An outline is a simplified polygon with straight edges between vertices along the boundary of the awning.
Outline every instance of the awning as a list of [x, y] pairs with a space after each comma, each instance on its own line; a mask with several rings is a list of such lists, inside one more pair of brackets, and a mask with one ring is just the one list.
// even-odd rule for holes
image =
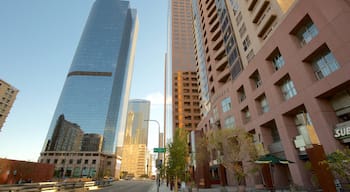
[[259, 158], [257, 159], [259, 160], [254, 161], [254, 163], [261, 164], [270, 164], [268, 163], [275, 164], [285, 164], [294, 163], [294, 162], [284, 159], [277, 157], [276, 156], [271, 154], [268, 154], [263, 156]]

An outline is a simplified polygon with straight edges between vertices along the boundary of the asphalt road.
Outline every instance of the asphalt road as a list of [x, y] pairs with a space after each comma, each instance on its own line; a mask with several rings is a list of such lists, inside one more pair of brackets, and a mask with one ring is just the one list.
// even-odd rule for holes
[[153, 180], [121, 180], [113, 183], [113, 185], [96, 191], [101, 192], [147, 192], [151, 189], [154, 184], [155, 181]]

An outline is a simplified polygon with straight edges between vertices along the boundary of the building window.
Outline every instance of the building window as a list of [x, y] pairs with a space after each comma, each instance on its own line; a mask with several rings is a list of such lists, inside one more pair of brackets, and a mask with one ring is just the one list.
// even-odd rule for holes
[[243, 102], [246, 98], [245, 90], [244, 89], [243, 85], [237, 90], [238, 100], [239, 102]]
[[224, 99], [223, 99], [221, 103], [223, 112], [227, 112], [228, 111], [231, 109], [231, 99], [232, 98], [228, 97]]
[[248, 62], [249, 62], [253, 59], [255, 55], [253, 49], [251, 50], [250, 51], [247, 55], [246, 57]]
[[84, 164], [88, 164], [88, 160], [86, 159], [84, 162]]
[[251, 80], [253, 81], [254, 85], [255, 88], [259, 88], [262, 84], [262, 81], [259, 74], [258, 70], [256, 70], [250, 77]]
[[280, 140], [280, 138], [277, 127], [275, 126], [274, 125], [271, 129], [271, 135], [273, 143], [279, 142]]
[[231, 116], [225, 119], [225, 128], [234, 128], [235, 126], [235, 118], [232, 116]]
[[54, 159], [54, 164], [57, 164], [58, 163], [58, 159]]
[[283, 95], [284, 99], [287, 100], [293, 97], [297, 94], [297, 92], [292, 81], [291, 81], [289, 77], [284, 80], [283, 81], [280, 87]]
[[245, 35], [246, 30], [246, 26], [244, 22], [243, 23], [239, 30], [240, 37], [243, 37], [244, 33]]
[[215, 122], [219, 117], [217, 107], [214, 107], [213, 112], [213, 116]]
[[328, 50], [318, 55], [313, 59], [312, 64], [313, 69], [317, 79], [322, 79], [340, 68], [340, 67], [337, 61], [332, 53]]
[[65, 164], [65, 159], [62, 159], [61, 162], [61, 164]]
[[69, 162], [69, 164], [73, 164], [73, 159], [70, 159]]
[[77, 162], [77, 164], [81, 164], [82, 163], [82, 159], [78, 159]]
[[238, 25], [239, 27], [241, 20], [242, 22], [242, 14], [240, 11], [236, 18], [237, 27]]
[[248, 123], [251, 119], [251, 115], [248, 107], [246, 107], [240, 112], [242, 112], [243, 122], [244, 123]]
[[247, 35], [243, 42], [243, 47], [244, 51], [247, 51], [251, 43], [248, 35]]
[[260, 105], [261, 109], [261, 112], [264, 113], [268, 112], [269, 110], [269, 106], [265, 95], [263, 95], [259, 100]]
[[284, 59], [280, 52], [278, 46], [271, 54], [268, 58], [267, 60], [271, 61], [274, 69], [276, 71], [283, 67], [283, 66], [285, 63]]
[[302, 46], [310, 42], [314, 37], [318, 35], [319, 32], [316, 26], [311, 19], [309, 15], [306, 15], [298, 24], [292, 31], [291, 34], [295, 35], [300, 41]]

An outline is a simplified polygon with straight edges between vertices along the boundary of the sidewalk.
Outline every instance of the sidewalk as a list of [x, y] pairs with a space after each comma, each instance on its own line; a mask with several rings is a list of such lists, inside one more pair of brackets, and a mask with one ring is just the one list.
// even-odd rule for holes
[[[227, 186], [223, 188], [219, 186], [215, 186], [212, 188], [200, 189], [194, 188], [193, 187], [192, 192], [236, 192], [237, 191], [236, 187], [231, 186]], [[168, 187], [167, 188], [166, 183], [162, 183], [159, 188], [159, 192], [172, 192], [175, 190], [170, 190], [170, 187]], [[157, 192], [157, 186], [155, 182], [152, 186], [152, 188], [147, 192]], [[247, 192], [253, 191], [256, 192], [269, 192], [269, 190], [262, 190], [246, 189]], [[187, 189], [183, 192], [191, 192], [189, 189]], [[287, 192], [285, 191], [279, 191], [278, 189], [278, 192]], [[180, 188], [178, 191], [181, 192]]]
[[[171, 192], [170, 187], [169, 189], [166, 185], [166, 183], [161, 183], [159, 188], [159, 192]], [[153, 183], [152, 188], [147, 192], [157, 192], [157, 185], [154, 181], [154, 185]]]
[[[194, 188], [193, 187], [192, 192], [221, 192], [221, 188], [214, 188], [200, 189]], [[170, 187], [168, 187], [167, 188], [166, 183], [162, 183], [159, 188], [159, 192], [172, 192], [175, 190], [170, 190]], [[157, 186], [155, 182], [152, 186], [152, 188], [147, 192], [157, 192]], [[226, 187], [226, 191], [224, 192], [230, 192], [234, 191], [234, 188], [228, 187]], [[189, 191], [191, 190], [187, 189], [183, 192], [191, 192]], [[178, 191], [181, 192], [180, 188]]]

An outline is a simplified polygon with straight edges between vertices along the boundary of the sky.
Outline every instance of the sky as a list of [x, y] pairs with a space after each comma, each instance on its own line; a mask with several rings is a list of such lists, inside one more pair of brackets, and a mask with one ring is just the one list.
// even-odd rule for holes
[[[17, 88], [19, 92], [12, 108], [0, 133], [0, 158], [35, 161], [38, 159], [68, 71], [70, 66], [88, 15], [94, 0], [0, 0], [0, 78]], [[130, 99], [146, 99], [151, 101], [151, 110], [150, 119], [159, 121], [162, 130], [163, 128], [164, 63], [167, 44], [167, 22], [168, 0], [130, 0], [131, 8], [136, 8], [138, 13], [139, 27]], [[149, 123], [149, 149], [156, 147], [158, 142], [158, 125], [154, 122]]]

